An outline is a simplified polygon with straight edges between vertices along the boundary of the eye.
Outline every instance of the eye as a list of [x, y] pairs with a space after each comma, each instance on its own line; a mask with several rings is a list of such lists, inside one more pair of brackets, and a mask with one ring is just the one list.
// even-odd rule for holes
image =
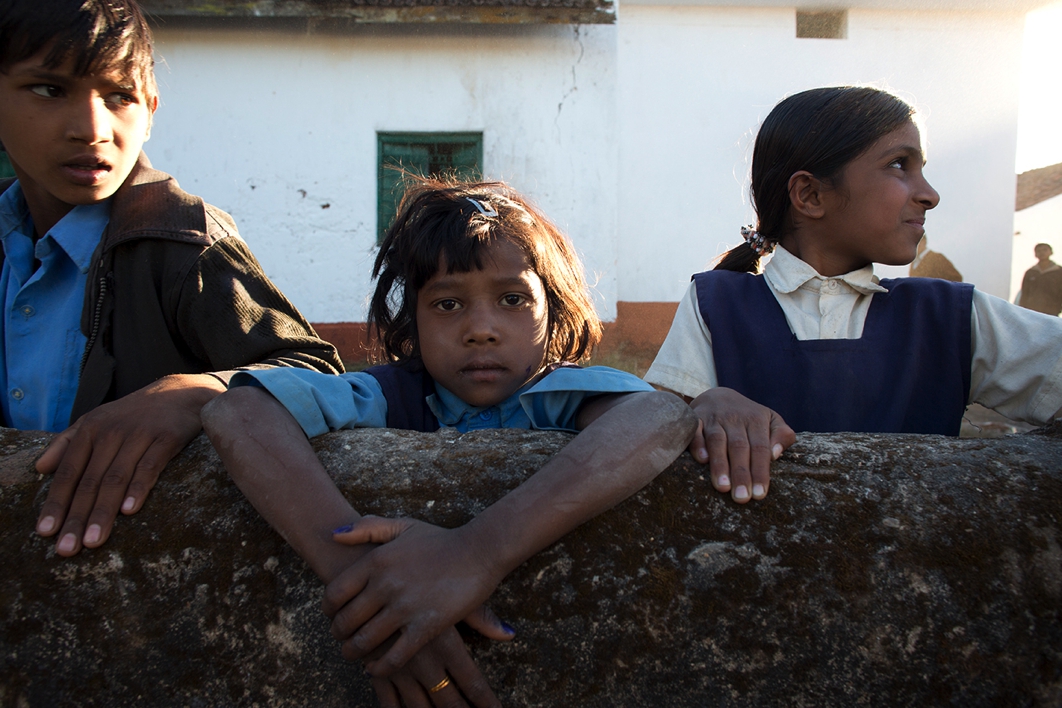
[[501, 301], [503, 305], [511, 307], [517, 307], [523, 304], [527, 301], [526, 297], [522, 295], [514, 293], [503, 295]]
[[115, 107], [123, 107], [140, 103], [137, 97], [129, 93], [121, 92], [114, 92], [106, 96], [105, 101]]
[[905, 158], [896, 158], [889, 163], [888, 167], [892, 168], [903, 169], [905, 168], [906, 160]]
[[46, 84], [36, 84], [28, 87], [30, 91], [39, 96], [50, 98], [59, 98], [62, 94], [62, 89], [58, 86]]
[[444, 299], [436, 302], [433, 306], [438, 309], [446, 312], [450, 312], [458, 310], [462, 307], [461, 303], [454, 299]]

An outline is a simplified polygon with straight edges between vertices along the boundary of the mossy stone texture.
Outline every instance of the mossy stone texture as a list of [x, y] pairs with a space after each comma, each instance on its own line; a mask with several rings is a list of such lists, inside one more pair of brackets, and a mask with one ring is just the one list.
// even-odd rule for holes
[[[768, 499], [740, 506], [712, 490], [706, 469], [684, 454], [648, 488], [531, 559], [508, 577], [490, 601], [498, 614], [517, 629], [517, 639], [504, 645], [468, 635], [473, 654], [505, 706], [1062, 706], [1062, 423], [1032, 433], [993, 440], [888, 435], [806, 435], [775, 464]], [[167, 468], [141, 513], [121, 519], [106, 545], [65, 560], [32, 531], [48, 485], [31, 466], [50, 436], [0, 429], [0, 703], [4, 706], [370, 706], [376, 702], [361, 666], [343, 662], [319, 608], [321, 584], [233, 486], [205, 438], [200, 437]], [[459, 525], [531, 474], [568, 441], [567, 434], [508, 430], [465, 434], [360, 430], [329, 434], [313, 441], [319, 455], [353, 505], [364, 513], [413, 516], [445, 526]]]

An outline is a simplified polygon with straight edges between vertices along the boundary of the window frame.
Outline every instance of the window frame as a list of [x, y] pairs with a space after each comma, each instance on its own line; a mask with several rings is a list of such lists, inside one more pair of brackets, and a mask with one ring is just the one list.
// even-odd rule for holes
[[[381, 242], [397, 210], [397, 205], [402, 196], [394, 193], [401, 180], [397, 172], [389, 166], [397, 163], [388, 159], [394, 157], [394, 146], [427, 146], [431, 147], [450, 146], [452, 155], [460, 151], [471, 152], [472, 163], [449, 164], [430, 174], [436, 174], [452, 172], [463, 178], [480, 179], [483, 172], [483, 131], [377, 131], [377, 246]], [[402, 165], [400, 159], [397, 164], [417, 174], [425, 174], [420, 165]], [[430, 162], [427, 169], [432, 169]]]

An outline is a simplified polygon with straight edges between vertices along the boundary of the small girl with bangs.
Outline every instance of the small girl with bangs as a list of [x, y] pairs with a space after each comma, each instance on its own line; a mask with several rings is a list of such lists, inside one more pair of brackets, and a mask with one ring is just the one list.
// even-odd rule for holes
[[[889, 92], [867, 87], [834, 87], [803, 91], [780, 102], [766, 118], [756, 138], [750, 178], [759, 225], [741, 229], [745, 242], [727, 253], [713, 271], [696, 274], [646, 380], [689, 400], [702, 423], [689, 449], [696, 459], [710, 463], [713, 483], [741, 503], [767, 495], [770, 462], [795, 441], [794, 430], [958, 434], [966, 405], [976, 402], [1014, 419], [1043, 424], [1062, 415], [1062, 320], [1021, 309], [964, 284], [929, 278], [877, 279], [872, 264], [904, 265], [913, 261], [928, 212], [940, 199], [923, 174], [924, 152], [914, 108]], [[760, 258], [774, 251], [760, 275]]]
[[[325, 607], [348, 660], [366, 657], [399, 631], [395, 644], [374, 653], [367, 667], [384, 706], [443, 704], [497, 705], [496, 701], [452, 626], [461, 619], [491, 638], [506, 640], [514, 633], [481, 605], [507, 573], [578, 525], [635, 493], [672, 462], [690, 442], [697, 423], [690, 409], [674, 395], [657, 391], [632, 375], [603, 367], [580, 368], [570, 364], [587, 356], [601, 335], [580, 264], [570, 243], [547, 218], [505, 184], [421, 181], [409, 186], [374, 265], [376, 285], [369, 316], [390, 362], [336, 377], [293, 369], [242, 372], [233, 377], [229, 390], [203, 412], [204, 426], [232, 477], [251, 502], [327, 583]], [[504, 428], [580, 431], [565, 449], [528, 480], [459, 529], [445, 529], [410, 519], [358, 518], [316, 458], [306, 438], [340, 428], [389, 427], [414, 430]]]

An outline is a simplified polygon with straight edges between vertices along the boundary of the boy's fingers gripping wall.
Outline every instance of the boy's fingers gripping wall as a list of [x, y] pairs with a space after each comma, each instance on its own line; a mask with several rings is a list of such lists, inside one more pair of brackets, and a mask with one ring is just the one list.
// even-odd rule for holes
[[140, 509], [166, 464], [201, 430], [200, 409], [223, 389], [219, 381], [209, 375], [175, 375], [165, 377], [141, 390], [90, 411], [55, 439], [35, 465], [42, 474], [55, 474], [37, 526], [38, 533], [45, 536], [58, 535], [56, 551], [61, 556], [75, 556], [83, 545], [94, 549], [106, 541], [119, 514], [134, 514]]

